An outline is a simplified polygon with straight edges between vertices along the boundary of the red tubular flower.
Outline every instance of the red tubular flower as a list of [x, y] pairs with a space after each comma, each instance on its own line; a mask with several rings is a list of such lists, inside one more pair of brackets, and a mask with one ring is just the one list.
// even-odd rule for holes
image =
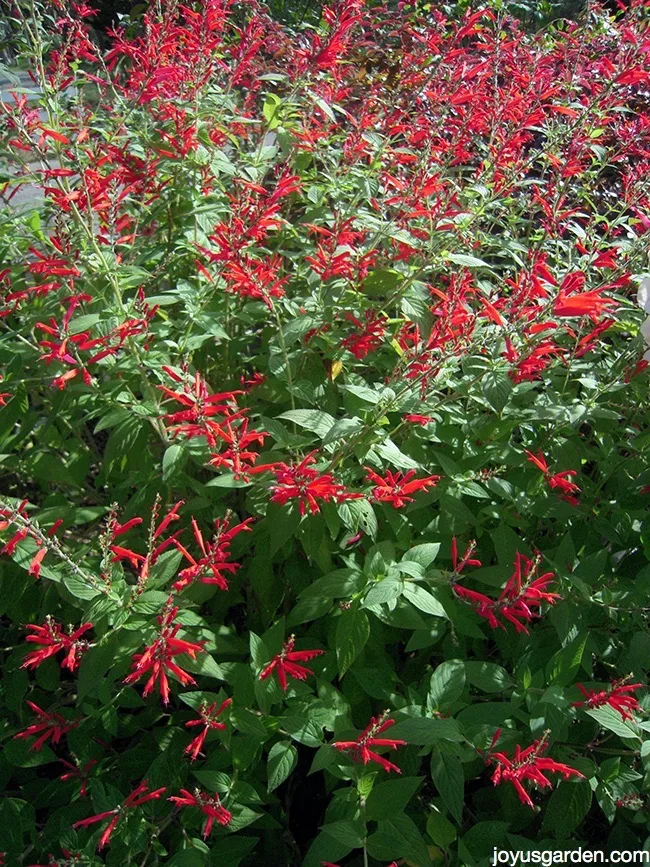
[[416, 471], [411, 469], [406, 473], [387, 471], [384, 479], [369, 468], [365, 467], [368, 481], [372, 482], [376, 485], [372, 492], [372, 496], [377, 502], [389, 502], [396, 508], [400, 508], [415, 499], [408, 495], [435, 485], [442, 478], [437, 475], [431, 475], [421, 479], [415, 479]]
[[551, 571], [534, 578], [538, 563], [517, 552], [514, 570], [497, 600], [457, 584], [452, 585], [453, 592], [474, 606], [479, 616], [484, 617], [492, 628], [506, 628], [500, 617], [514, 624], [516, 632], [530, 634], [525, 624], [540, 616], [541, 604], [546, 602], [552, 605], [561, 597], [557, 594], [546, 591], [555, 576]]
[[224, 730], [226, 727], [225, 723], [216, 721], [224, 710], [232, 704], [232, 698], [228, 698], [216, 710], [216, 701], [209, 706], [204, 701], [199, 708], [199, 719], [189, 721], [185, 723], [185, 727], [190, 727], [203, 726], [203, 730], [190, 743], [183, 752], [190, 754], [191, 761], [195, 761], [200, 753], [207, 735], [210, 730]]
[[79, 795], [83, 798], [87, 793], [87, 788], [89, 780], [89, 774], [90, 770], [97, 762], [97, 760], [91, 760], [86, 763], [82, 769], [63, 759], [59, 760], [70, 770], [60, 775], [59, 780], [66, 781], [72, 779], [78, 779], [82, 782], [79, 791]]
[[234, 428], [228, 420], [222, 427], [215, 428], [215, 434], [226, 443], [226, 450], [211, 456], [210, 465], [217, 467], [225, 467], [231, 470], [235, 479], [249, 480], [246, 464], [251, 465], [255, 463], [259, 454], [246, 448], [255, 442], [262, 446], [268, 434], [262, 431], [248, 431], [249, 420], [245, 418]]
[[94, 626], [89, 622], [78, 628], [67, 635], [62, 631], [63, 627], [48, 616], [42, 626], [29, 624], [25, 627], [34, 633], [26, 637], [26, 641], [44, 645], [41, 649], [32, 652], [27, 655], [20, 668], [36, 668], [46, 659], [55, 655], [60, 651], [65, 651], [66, 655], [61, 664], [61, 668], [67, 668], [72, 672], [78, 668], [81, 656], [90, 645], [88, 641], [81, 640], [81, 636]]
[[160, 798], [166, 790], [166, 786], [149, 792], [146, 779], [128, 795], [122, 805], [112, 810], [106, 811], [76, 822], [71, 826], [75, 829], [79, 827], [86, 827], [111, 817], [100, 838], [98, 845], [99, 850], [109, 843], [111, 835], [123, 815], [125, 810], [140, 806], [151, 800]]
[[[242, 411], [237, 410], [236, 395], [241, 394], [241, 390], [211, 394], [205, 381], [197, 370], [193, 379], [183, 383], [183, 391], [174, 391], [164, 386], [157, 386], [165, 395], [181, 404], [185, 408], [178, 412], [166, 415], [165, 418], [172, 423], [171, 430], [174, 436], [182, 434], [188, 438], [201, 437], [205, 438], [210, 448], [216, 449], [217, 445], [216, 432], [219, 428], [219, 424], [211, 419], [220, 414], [231, 421], [240, 416]], [[173, 378], [178, 379], [176, 374]]]
[[152, 644], [146, 647], [143, 653], [134, 655], [132, 666], [133, 672], [124, 679], [124, 683], [131, 684], [137, 682], [145, 673], [151, 671], [151, 674], [144, 688], [143, 697], [147, 697], [153, 689], [157, 681], [160, 693], [165, 705], [169, 703], [169, 688], [167, 672], [173, 673], [183, 685], [195, 685], [196, 681], [173, 661], [174, 657], [181, 654], [187, 654], [194, 660], [197, 653], [203, 651], [205, 642], [192, 643], [176, 637], [181, 628], [180, 624], [172, 625], [179, 608], [167, 606], [166, 610], [157, 619], [162, 628], [159, 635]]
[[250, 531], [250, 524], [254, 519], [250, 518], [230, 528], [230, 515], [226, 514], [225, 518], [215, 520], [215, 533], [212, 542], [205, 542], [196, 521], [192, 518], [192, 524], [194, 535], [203, 556], [198, 561], [175, 539], [174, 544], [178, 549], [189, 561], [191, 565], [179, 572], [179, 579], [172, 585], [174, 590], [180, 592], [196, 580], [206, 584], [216, 584], [220, 589], [227, 591], [229, 587], [227, 579], [223, 573], [234, 574], [241, 564], [228, 561], [230, 541], [239, 533], [243, 531]]
[[168, 799], [180, 807], [198, 807], [207, 818], [202, 829], [202, 834], [205, 840], [210, 834], [215, 820], [223, 826], [227, 825], [232, 819], [232, 814], [225, 808], [222, 805], [218, 794], [211, 796], [196, 788], [193, 794], [184, 789], [180, 789], [180, 796], [173, 796]]
[[510, 758], [503, 753], [493, 753], [487, 762], [498, 764], [492, 776], [494, 786], [504, 782], [511, 782], [521, 802], [533, 809], [534, 804], [523, 786], [523, 782], [529, 781], [537, 785], [541, 788], [552, 788], [552, 783], [544, 774], [549, 773], [560, 773], [565, 780], [573, 776], [580, 778], [585, 778], [579, 771], [552, 759], [540, 756], [547, 746], [547, 734], [522, 751], [520, 745], [516, 745], [514, 757]]
[[602, 296], [603, 288], [574, 294], [569, 294], [571, 290], [564, 288], [568, 278], [566, 278], [553, 305], [553, 316], [574, 317], [589, 316], [595, 323], [601, 315], [617, 305], [616, 301], [610, 298]]
[[424, 426], [428, 424], [432, 420], [432, 416], [417, 414], [414, 413], [404, 414], [403, 421], [413, 424], [418, 424]]
[[77, 725], [77, 721], [69, 721], [55, 711], [44, 711], [36, 704], [27, 699], [26, 703], [37, 716], [39, 720], [14, 736], [15, 739], [24, 739], [35, 735], [39, 736], [29, 749], [38, 752], [44, 746], [48, 739], [52, 738], [52, 743], [56, 744], [60, 741], [61, 737]]
[[401, 770], [395, 765], [373, 751], [369, 747], [387, 747], [394, 749], [406, 745], [405, 740], [381, 738], [377, 736], [393, 725], [395, 721], [387, 718], [388, 711], [377, 718], [373, 717], [364, 731], [359, 735], [355, 741], [339, 742], [334, 742], [333, 746], [340, 751], [348, 752], [355, 761], [359, 761], [366, 765], [372, 761], [379, 765], [388, 772], [393, 771], [399, 774]]
[[311, 670], [296, 663], [308, 661], [324, 653], [324, 651], [319, 649], [314, 650], [294, 651], [295, 635], [291, 634], [284, 643], [281, 652], [275, 656], [259, 675], [259, 680], [265, 680], [275, 671], [283, 691], [288, 689], [287, 675], [291, 678], [304, 681], [308, 675], [314, 674]]
[[569, 481], [569, 477], [577, 475], [577, 471], [571, 470], [563, 470], [552, 475], [549, 470], [547, 462], [541, 450], [536, 454], [524, 449], [525, 452], [528, 456], [527, 460], [533, 463], [543, 474], [551, 489], [560, 491], [563, 499], [573, 505], [577, 505], [578, 501], [574, 495], [582, 490], [576, 484]]
[[342, 484], [336, 482], [331, 474], [321, 474], [310, 466], [316, 461], [313, 451], [298, 464], [287, 465], [283, 462], [255, 467], [250, 473], [258, 473], [268, 471], [274, 473], [277, 483], [271, 486], [272, 493], [271, 501], [284, 505], [291, 500], [299, 499], [299, 514], [304, 515], [308, 508], [313, 515], [321, 511], [318, 500], [326, 501], [335, 500], [340, 503], [345, 500], [362, 498], [362, 494], [347, 492]]
[[587, 701], [573, 703], [574, 708], [586, 706], [591, 709], [608, 705], [618, 712], [624, 721], [635, 719], [630, 711], [640, 710], [639, 702], [630, 693], [642, 687], [642, 683], [626, 684], [629, 676], [614, 682], [601, 692], [587, 689], [579, 682], [577, 686]]
[[461, 559], [459, 561], [458, 554], [457, 540], [454, 535], [451, 542], [451, 551], [453, 571], [456, 574], [460, 574], [466, 566], [480, 567], [482, 565], [481, 561], [471, 557], [476, 547], [476, 540], [470, 541]]
[[386, 329], [386, 317], [382, 315], [375, 315], [374, 311], [369, 310], [364, 313], [364, 321], [360, 320], [347, 311], [345, 315], [346, 319], [355, 326], [356, 332], [342, 340], [341, 345], [352, 353], [358, 360], [362, 360], [370, 353], [379, 347], [383, 341]]

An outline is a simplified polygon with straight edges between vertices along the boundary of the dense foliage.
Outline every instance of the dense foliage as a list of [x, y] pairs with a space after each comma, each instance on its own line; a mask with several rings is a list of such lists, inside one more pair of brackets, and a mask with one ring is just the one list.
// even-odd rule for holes
[[616, 17], [592, 4], [583, 18], [528, 35], [497, 3], [447, 19], [441, 10], [386, 9], [356, 0], [325, 9], [320, 24], [289, 31], [255, 2], [159, 0], [100, 49], [89, 35], [93, 12], [84, 2], [16, 10], [31, 79], [4, 93], [0, 257], [2, 727], [0, 846], [7, 865], [382, 865], [488, 864], [496, 847], [539, 851], [583, 845], [641, 849], [649, 835], [650, 723], [645, 721], [650, 569], [648, 374], [643, 342], [650, 226], [650, 14], [643, 0]]

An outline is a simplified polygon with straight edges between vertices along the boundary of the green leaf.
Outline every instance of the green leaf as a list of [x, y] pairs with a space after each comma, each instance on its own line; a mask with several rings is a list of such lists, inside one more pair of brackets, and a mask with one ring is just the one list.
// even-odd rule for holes
[[438, 617], [447, 618], [448, 616], [443, 607], [433, 595], [422, 587], [411, 582], [407, 582], [404, 587], [403, 596], [418, 609], [424, 612]]
[[263, 106], [263, 115], [267, 123], [267, 129], [270, 131], [276, 129], [279, 125], [278, 113], [282, 100], [275, 94], [267, 92]]
[[115, 662], [118, 648], [123, 637], [123, 632], [113, 632], [106, 636], [95, 646], [87, 650], [82, 656], [79, 669], [77, 685], [77, 697], [79, 702], [95, 688], [101, 685], [103, 677]]
[[375, 784], [366, 801], [366, 818], [375, 821], [389, 818], [403, 811], [423, 781], [424, 777], [401, 777], [401, 778]]
[[459, 699], [463, 692], [465, 684], [465, 668], [463, 660], [449, 660], [440, 664], [431, 676], [429, 692], [429, 702], [432, 709], [439, 709], [452, 704]]
[[390, 736], [407, 741], [407, 743], [425, 746], [431, 745], [440, 740], [459, 742], [464, 739], [457, 721], [453, 719], [448, 719], [421, 717], [412, 717], [407, 719], [400, 719], [390, 730]]
[[447, 253], [444, 257], [445, 260], [452, 263], [467, 267], [484, 267], [489, 268], [490, 266], [483, 260], [472, 255], [468, 254]]
[[290, 421], [299, 426], [315, 433], [321, 438], [324, 438], [336, 423], [336, 419], [328, 413], [320, 410], [312, 409], [298, 409], [285, 412], [276, 417], [278, 418]]
[[424, 543], [415, 546], [405, 553], [402, 559], [405, 561], [414, 562], [426, 569], [435, 561], [441, 547], [440, 543]]
[[353, 849], [362, 847], [365, 835], [365, 825], [359, 820], [343, 820], [329, 823], [321, 827], [322, 832], [329, 835], [339, 842]]
[[350, 569], [340, 569], [332, 572], [315, 581], [300, 593], [300, 599], [319, 598], [326, 598], [331, 599], [351, 596], [363, 589], [367, 581], [367, 577], [364, 573]]
[[549, 683], [561, 686], [567, 686], [573, 682], [580, 666], [589, 634], [585, 632], [571, 641], [563, 648], [555, 653], [547, 665], [546, 674]]
[[295, 768], [298, 760], [297, 751], [291, 742], [281, 741], [272, 746], [268, 756], [267, 767], [267, 789], [269, 793], [275, 789], [284, 782]]
[[507, 404], [513, 389], [513, 384], [507, 370], [501, 369], [489, 371], [481, 378], [481, 390], [484, 397], [497, 414], [501, 414]]
[[461, 825], [464, 800], [464, 787], [465, 781], [463, 768], [458, 756], [444, 749], [434, 749], [431, 756], [431, 773], [433, 781], [446, 807], [454, 819]]
[[358, 603], [350, 609], [342, 612], [337, 624], [336, 633], [336, 653], [338, 662], [339, 676], [343, 676], [354, 662], [365, 645], [370, 635], [370, 626], [367, 614], [359, 608]]
[[96, 589], [87, 581], [76, 574], [66, 574], [63, 579], [63, 583], [67, 590], [76, 598], [86, 600], [90, 600], [99, 595], [100, 591]]
[[163, 482], [167, 483], [182, 467], [186, 456], [183, 446], [179, 444], [173, 444], [166, 449], [162, 461], [162, 474]]
[[31, 747], [37, 736], [33, 737], [25, 740], [9, 740], [3, 749], [3, 758], [11, 765], [16, 767], [27, 768], [34, 767], [53, 762], [58, 761], [57, 757], [51, 749], [46, 745], [39, 750], [32, 750]]
[[506, 670], [502, 667], [494, 663], [474, 661], [465, 661], [465, 671], [467, 680], [470, 684], [479, 688], [484, 692], [492, 693], [504, 691], [513, 685], [512, 680]]
[[453, 824], [447, 820], [443, 814], [437, 810], [433, 809], [428, 816], [426, 828], [427, 832], [434, 842], [442, 848], [447, 849], [457, 836], [457, 831]]
[[635, 740], [641, 740], [640, 736], [628, 722], [623, 720], [618, 712], [609, 706], [604, 706], [599, 708], [589, 709], [584, 711], [604, 728], [620, 737]]
[[405, 858], [415, 867], [429, 867], [430, 861], [427, 848], [421, 834], [414, 822], [407, 815], [399, 814], [389, 819], [379, 821], [377, 831], [368, 838], [367, 847], [368, 853], [374, 858], [385, 861], [400, 858]]
[[561, 781], [551, 796], [546, 807], [543, 826], [544, 830], [553, 832], [557, 837], [565, 837], [575, 830], [585, 817], [590, 809], [592, 798], [592, 791], [587, 779], [576, 782], [568, 781]]

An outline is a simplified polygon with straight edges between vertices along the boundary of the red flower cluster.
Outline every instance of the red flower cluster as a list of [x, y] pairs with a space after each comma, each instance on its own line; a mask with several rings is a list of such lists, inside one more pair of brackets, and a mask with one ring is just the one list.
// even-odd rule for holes
[[177, 383], [182, 384], [183, 391], [175, 391], [162, 385], [157, 387], [168, 397], [181, 404], [185, 409], [163, 416], [172, 425], [169, 429], [175, 436], [181, 434], [188, 438], [205, 438], [211, 448], [216, 449], [218, 432], [220, 428], [219, 423], [213, 420], [215, 416], [222, 416], [226, 420], [232, 421], [241, 415], [236, 402], [236, 395], [243, 394], [241, 390], [211, 394], [205, 381], [197, 370], [191, 381], [165, 365], [162, 369]]
[[315, 452], [311, 452], [300, 463], [289, 465], [283, 462], [258, 466], [251, 473], [272, 472], [275, 476], [277, 483], [271, 486], [272, 495], [270, 499], [283, 505], [294, 499], [298, 499], [300, 515], [305, 515], [308, 507], [312, 515], [320, 512], [319, 500], [326, 502], [333, 500], [340, 502], [345, 500], [362, 498], [363, 494], [347, 492], [342, 484], [336, 482], [330, 473], [322, 474], [310, 465], [316, 463]]
[[57, 744], [65, 733], [76, 727], [78, 721], [69, 721], [55, 711], [45, 711], [28, 699], [26, 703], [37, 716], [39, 721], [29, 726], [23, 731], [15, 735], [14, 739], [25, 739], [35, 735], [39, 736], [35, 742], [31, 745], [30, 750], [39, 751], [51, 737], [52, 744]]
[[[175, 437], [180, 434], [188, 438], [204, 438], [212, 451], [210, 465], [231, 470], [237, 479], [248, 480], [250, 469], [259, 456], [249, 448], [254, 442], [262, 446], [268, 434], [263, 431], [248, 430], [249, 419], [244, 417], [247, 410], [238, 406], [237, 397], [245, 392], [240, 390], [211, 394], [205, 381], [197, 371], [192, 379], [186, 373], [182, 376], [170, 367], [163, 366], [164, 372], [182, 386], [182, 391], [169, 389], [165, 386], [158, 386], [170, 399], [177, 400], [185, 409], [167, 415], [163, 418], [172, 423], [169, 429]], [[219, 453], [220, 443], [225, 443], [225, 449]]]
[[451, 552], [453, 572], [458, 575], [464, 570], [466, 566], [480, 567], [482, 565], [480, 560], [471, 557], [476, 547], [476, 541], [471, 539], [463, 555], [459, 561], [458, 553], [457, 538], [454, 536], [451, 543]]
[[441, 477], [437, 475], [432, 475], [419, 479], [415, 479], [416, 470], [410, 470], [406, 473], [387, 471], [384, 479], [370, 468], [365, 467], [368, 481], [373, 482], [375, 486], [372, 492], [372, 497], [378, 502], [386, 502], [392, 504], [394, 508], [400, 508], [415, 499], [410, 494], [435, 486]]
[[370, 762], [374, 762], [388, 772], [394, 771], [398, 774], [402, 772], [399, 767], [384, 758], [369, 747], [388, 747], [395, 750], [400, 746], [406, 746], [406, 741], [398, 739], [388, 739], [377, 736], [395, 724], [395, 720], [387, 718], [389, 712], [385, 712], [381, 716], [371, 719], [368, 725], [355, 741], [334, 742], [333, 746], [340, 751], [348, 752], [355, 761], [359, 761], [366, 765]]
[[357, 332], [341, 340], [341, 345], [348, 350], [359, 360], [363, 359], [381, 345], [386, 331], [386, 317], [382, 315], [377, 315], [371, 310], [367, 310], [363, 322], [348, 312], [345, 315], [347, 320], [355, 326]]
[[63, 627], [48, 615], [42, 626], [31, 624], [27, 625], [26, 629], [32, 630], [33, 634], [26, 637], [26, 641], [43, 645], [41, 649], [28, 653], [20, 668], [36, 668], [46, 659], [61, 651], [65, 651], [65, 657], [61, 662], [61, 668], [67, 668], [72, 672], [78, 668], [81, 656], [90, 645], [88, 641], [81, 640], [81, 636], [93, 627], [93, 623], [87, 623], [73, 631], [70, 626], [68, 636], [62, 631]]
[[147, 672], [151, 672], [143, 692], [144, 698], [150, 694], [157, 682], [165, 706], [169, 701], [169, 688], [167, 672], [174, 674], [183, 685], [196, 684], [195, 680], [174, 662], [174, 657], [187, 653], [192, 659], [196, 659], [196, 654], [204, 650], [205, 641], [194, 643], [177, 638], [182, 625], [173, 623], [179, 609], [168, 604], [167, 609], [157, 618], [162, 629], [154, 642], [146, 647], [143, 653], [134, 655], [132, 666], [133, 672], [124, 679], [125, 684], [134, 684]]
[[472, 604], [480, 616], [486, 619], [492, 628], [505, 628], [499, 617], [511, 622], [519, 633], [530, 634], [525, 624], [540, 615], [541, 605], [545, 602], [552, 605], [560, 598], [559, 594], [548, 592], [547, 588], [555, 576], [551, 571], [534, 578], [538, 563], [517, 552], [514, 571], [497, 600], [493, 599], [481, 593], [456, 584], [452, 584], [452, 589], [458, 596]]
[[228, 707], [232, 704], [232, 698], [227, 698], [217, 709], [216, 705], [216, 701], [209, 705], [204, 701], [198, 709], [199, 719], [189, 721], [185, 723], [185, 727], [192, 727], [203, 726], [203, 730], [195, 737], [185, 749], [185, 753], [190, 755], [191, 761], [195, 761], [201, 752], [207, 735], [210, 730], [224, 730], [226, 727], [225, 723], [216, 720], [223, 712]]
[[166, 790], [166, 786], [149, 792], [147, 781], [143, 780], [138, 787], [131, 792], [120, 806], [111, 810], [105, 811], [74, 823], [72, 828], [86, 827], [110, 817], [110, 821], [103, 831], [98, 844], [99, 850], [109, 843], [112, 834], [126, 810], [141, 806], [151, 800], [159, 799]]
[[[25, 524], [19, 527], [1, 549], [0, 554], [5, 554], [12, 557], [19, 544], [27, 538], [33, 539], [39, 548], [33, 557], [27, 574], [33, 575], [37, 580], [40, 576], [41, 567], [48, 550], [43, 541], [43, 536], [36, 533], [34, 529], [29, 527], [29, 518], [26, 512], [28, 501], [24, 499], [14, 510], [0, 509], [0, 533], [15, 523], [15, 519], [20, 518]], [[50, 538], [55, 534], [63, 522], [62, 519], [57, 519], [49, 529], [47, 534]]]
[[[580, 772], [566, 765], [540, 754], [547, 748], [547, 737], [546, 735], [523, 750], [517, 744], [513, 758], [500, 752], [493, 753], [488, 760], [489, 763], [496, 763], [497, 766], [492, 776], [493, 785], [508, 782], [513, 785], [521, 802], [530, 807], [534, 807], [533, 802], [523, 786], [523, 782], [531, 782], [542, 788], [551, 788], [553, 783], [544, 775], [550, 773], [560, 773], [566, 780], [573, 776], [583, 778]], [[498, 730], [493, 743], [498, 739], [501, 730]]]
[[324, 653], [324, 651], [319, 649], [314, 650], [294, 651], [295, 635], [290, 635], [283, 645], [281, 652], [274, 657], [263, 669], [259, 675], [259, 680], [266, 680], [274, 671], [284, 692], [288, 688], [287, 676], [304, 681], [308, 676], [314, 674], [311, 670], [296, 663], [310, 660]]
[[239, 533], [246, 530], [250, 531], [250, 525], [254, 519], [250, 518], [230, 528], [230, 514], [224, 518], [215, 520], [215, 534], [211, 542], [206, 542], [194, 518], [191, 521], [195, 538], [203, 556], [196, 560], [177, 539], [173, 542], [178, 549], [189, 561], [191, 565], [180, 572], [178, 580], [172, 585], [174, 590], [180, 592], [192, 583], [197, 580], [205, 584], [213, 584], [226, 591], [229, 585], [224, 573], [234, 574], [239, 567], [238, 563], [228, 562], [230, 541]]
[[232, 814], [222, 805], [218, 794], [211, 796], [196, 788], [193, 794], [184, 789], [180, 789], [181, 796], [173, 796], [168, 799], [180, 807], [198, 807], [203, 814], [207, 817], [203, 827], [202, 834], [205, 840], [210, 834], [215, 821], [223, 826], [228, 825], [232, 818]]
[[643, 687], [642, 683], [627, 684], [628, 677], [615, 681], [604, 690], [596, 691], [587, 689], [579, 682], [577, 686], [587, 701], [582, 702], [574, 702], [572, 706], [579, 707], [586, 706], [591, 709], [608, 705], [618, 712], [624, 720], [633, 720], [632, 710], [641, 710], [638, 701], [631, 693]]
[[60, 759], [61, 763], [65, 765], [69, 770], [58, 777], [62, 781], [77, 779], [81, 781], [79, 792], [80, 797], [84, 797], [87, 793], [90, 769], [97, 764], [97, 760], [92, 759], [85, 763], [83, 768], [77, 766], [63, 759]]
[[569, 477], [577, 475], [577, 471], [573, 470], [564, 470], [552, 475], [549, 470], [545, 457], [541, 451], [536, 454], [524, 449], [525, 452], [528, 456], [527, 460], [534, 464], [543, 474], [551, 489], [560, 491], [562, 498], [563, 499], [573, 505], [578, 505], [578, 499], [573, 495], [577, 493], [579, 494], [581, 489], [575, 484], [569, 481]]
[[[145, 555], [140, 554], [129, 548], [114, 544], [109, 545], [110, 550], [113, 554], [112, 562], [127, 561], [134, 569], [138, 570], [137, 591], [142, 592], [148, 580], [150, 567], [155, 564], [162, 553], [175, 543], [176, 537], [183, 531], [178, 531], [165, 539], [160, 540], [170, 524], [180, 519], [178, 511], [185, 501], [180, 500], [170, 508], [158, 524], [158, 515], [160, 502], [157, 498], [152, 511], [148, 550]], [[115, 539], [142, 523], [142, 518], [136, 517], [129, 520], [123, 524], [119, 524], [112, 513], [109, 520], [108, 529], [109, 540], [114, 543]]]

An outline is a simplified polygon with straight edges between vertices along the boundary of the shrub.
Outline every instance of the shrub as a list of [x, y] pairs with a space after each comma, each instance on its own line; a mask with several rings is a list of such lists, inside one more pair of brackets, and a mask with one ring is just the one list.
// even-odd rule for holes
[[640, 849], [648, 837], [645, 669], [649, 666], [648, 381], [636, 294], [648, 263], [650, 134], [647, 3], [638, 2], [616, 19], [593, 5], [579, 24], [562, 22], [531, 36], [497, 6], [467, 10], [460, 18], [349, 2], [325, 9], [320, 24], [289, 31], [255, 2], [155, 3], [100, 51], [89, 36], [90, 7], [57, 3], [17, 11], [32, 83], [4, 96], [4, 212], [0, 220], [0, 411], [4, 738], [0, 846], [7, 864], [212, 865], [488, 864], [495, 847], [538, 850], [586, 845]]

